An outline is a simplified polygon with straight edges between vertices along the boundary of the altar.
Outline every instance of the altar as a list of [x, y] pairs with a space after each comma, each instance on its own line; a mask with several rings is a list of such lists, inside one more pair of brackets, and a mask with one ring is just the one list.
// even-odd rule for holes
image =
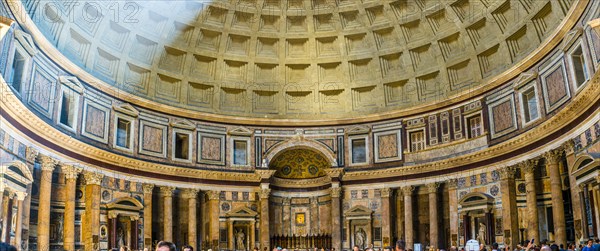
[[325, 234], [320, 234], [316, 235], [312, 235], [298, 236], [294, 235], [290, 236], [283, 236], [281, 235], [272, 237], [270, 242], [272, 247], [278, 247], [285, 248], [289, 250], [307, 250], [315, 248], [321, 249], [322, 248], [331, 250], [332, 246], [332, 240], [331, 235]]

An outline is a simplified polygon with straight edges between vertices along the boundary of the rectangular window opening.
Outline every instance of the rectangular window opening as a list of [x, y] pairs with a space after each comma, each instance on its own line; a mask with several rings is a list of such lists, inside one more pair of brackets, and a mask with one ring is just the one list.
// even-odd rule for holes
[[539, 114], [538, 113], [538, 106], [534, 88], [532, 87], [522, 93], [522, 98], [524, 115], [526, 123], [534, 120], [538, 118]]
[[234, 140], [234, 155], [233, 157], [234, 165], [247, 165], [247, 141], [241, 140]]
[[479, 116], [475, 116], [468, 119], [469, 126], [470, 138], [474, 138], [482, 135], [482, 130], [481, 117]]
[[587, 75], [585, 59], [584, 58], [583, 52], [581, 46], [577, 46], [579, 47], [571, 54], [571, 60], [573, 65], [573, 69], [575, 77], [575, 81], [578, 88], [579, 87], [584, 84], [587, 80], [589, 76]]
[[116, 143], [116, 145], [120, 147], [129, 149], [131, 147], [130, 143], [131, 133], [131, 121], [126, 120], [118, 117], [117, 122]]
[[59, 122], [62, 124], [67, 126], [71, 128], [74, 128], [76, 111], [76, 98], [74, 92], [69, 90], [70, 91], [63, 91], [63, 94], [61, 100], [61, 104], [60, 117]]
[[352, 142], [352, 163], [365, 163], [366, 161], [366, 140], [364, 139], [353, 139]]
[[182, 159], [189, 159], [189, 135], [184, 133], [175, 133], [175, 158]]
[[15, 54], [13, 59], [12, 68], [12, 73], [11, 78], [9, 84], [15, 89], [17, 93], [21, 92], [22, 83], [23, 79], [22, 80], [23, 72], [25, 67], [26, 61], [25, 57], [21, 55], [22, 54], [15, 50]]

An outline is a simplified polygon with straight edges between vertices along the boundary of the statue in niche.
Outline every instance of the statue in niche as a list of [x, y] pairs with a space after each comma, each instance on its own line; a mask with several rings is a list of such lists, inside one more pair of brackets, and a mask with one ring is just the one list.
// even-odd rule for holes
[[355, 233], [355, 245], [357, 245], [361, 250], [364, 249], [365, 244], [366, 240], [366, 234], [362, 227]]
[[245, 241], [245, 235], [243, 231], [244, 230], [238, 229], [236, 232], [236, 249], [239, 250], [245, 250], [244, 239]]
[[117, 236], [118, 242], [117, 246], [120, 247], [125, 247], [124, 236], [124, 231], [122, 227], [120, 225], [119, 228], [117, 230]]
[[63, 216], [61, 215], [57, 215], [56, 224], [56, 233], [58, 243], [63, 241], [63, 222], [64, 224]]
[[486, 238], [486, 225], [482, 224], [484, 223], [479, 223], [479, 231], [477, 236], [477, 240], [478, 240], [480, 244], [486, 245], [485, 236]]

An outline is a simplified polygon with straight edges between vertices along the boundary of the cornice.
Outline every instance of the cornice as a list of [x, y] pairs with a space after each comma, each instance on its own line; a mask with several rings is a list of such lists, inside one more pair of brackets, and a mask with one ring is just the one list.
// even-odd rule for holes
[[558, 26], [536, 49], [510, 68], [492, 78], [487, 80], [487, 83], [472, 89], [467, 90], [447, 98], [444, 102], [440, 102], [391, 111], [340, 119], [271, 119], [236, 116], [221, 115], [188, 110], [163, 104], [128, 93], [114, 87], [95, 77], [66, 58], [40, 31], [29, 16], [21, 13], [25, 8], [21, 1], [10, 1], [6, 3], [20, 25], [30, 32], [37, 46], [52, 60], [56, 62], [64, 69], [90, 85], [94, 88], [109, 95], [144, 108], [156, 111], [169, 111], [166, 113], [186, 118], [230, 124], [271, 126], [318, 126], [355, 124], [387, 120], [402, 117], [408, 117], [460, 103], [473, 98], [481, 96], [486, 93], [497, 88], [520, 74], [543, 58], [557, 46], [577, 22], [584, 12], [589, 1], [577, 0]]

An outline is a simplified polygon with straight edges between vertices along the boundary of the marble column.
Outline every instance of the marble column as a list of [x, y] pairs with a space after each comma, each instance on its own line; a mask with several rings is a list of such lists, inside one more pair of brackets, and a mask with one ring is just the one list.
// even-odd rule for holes
[[219, 236], [219, 214], [220, 210], [219, 209], [220, 191], [216, 191], [206, 191], [206, 196], [207, 194], [209, 200], [208, 203], [209, 225], [209, 239], [204, 241], [208, 241], [209, 243], [208, 247], [212, 248], [214, 250], [218, 250]]
[[40, 250], [49, 250], [50, 246], [49, 242], [50, 226], [50, 219], [52, 188], [52, 174], [57, 163], [58, 162], [49, 156], [41, 155], [38, 158], [41, 165], [41, 173], [40, 177], [38, 211], [37, 234], [37, 248]]
[[84, 172], [83, 176], [84, 176], [86, 185], [85, 188], [85, 212], [84, 214], [82, 231], [83, 235], [83, 240], [86, 250], [95, 250], [99, 248], [99, 243], [93, 241], [99, 239], [100, 217], [101, 186], [104, 175], [99, 173], [91, 172]]
[[434, 182], [435, 183], [430, 183], [426, 185], [428, 190], [429, 204], [429, 216], [430, 234], [429, 232], [430, 238], [430, 249], [436, 250], [439, 246], [439, 237], [438, 210], [437, 191], [440, 183]]
[[69, 251], [75, 251], [75, 220], [76, 186], [77, 179], [78, 175], [81, 171], [81, 169], [74, 167], [70, 165], [61, 165], [61, 171], [63, 172], [66, 179], [65, 192], [65, 203], [64, 216], [63, 239], [63, 245], [64, 250]]
[[544, 154], [546, 160], [546, 164], [550, 178], [552, 209], [553, 215], [554, 229], [555, 243], [567, 245], [566, 232], [566, 228], [564, 204], [562, 190], [562, 180], [560, 171], [559, 166], [559, 162], [562, 161], [563, 149], [558, 149], [556, 150], [552, 150]]
[[17, 204], [18, 206], [16, 226], [15, 233], [15, 244], [17, 248], [17, 250], [23, 250], [21, 243], [22, 243], [23, 222], [24, 206], [24, 201], [27, 195], [27, 193], [21, 192], [17, 192], [16, 194]]
[[318, 234], [320, 229], [318, 220], [319, 218], [318, 201], [318, 197], [314, 197], [310, 198], [310, 223], [311, 233], [314, 235]]
[[5, 184], [1, 182], [0, 183], [0, 218], [1, 220], [3, 216], [4, 217], [3, 207], [2, 206], [5, 200], [4, 199]]
[[390, 245], [392, 233], [391, 232], [391, 223], [392, 225], [391, 216], [390, 197], [392, 190], [389, 188], [383, 188], [381, 191], [381, 203], [382, 212], [381, 210], [382, 220], [382, 238], [383, 246], [386, 247]]
[[231, 219], [228, 219], [227, 222], [228, 226], [227, 231], [228, 229], [228, 249], [231, 250], [235, 250], [234, 232], [234, 228], [233, 223], [235, 222]]
[[514, 177], [515, 175], [515, 166], [501, 168], [499, 171], [500, 175], [500, 184], [501, 194], [503, 226], [502, 226], [504, 237], [504, 244], [511, 247], [511, 251], [515, 248], [519, 240], [519, 235], [518, 214], [516, 202], [516, 186]]
[[7, 233], [9, 226], [8, 222], [10, 221], [10, 210], [9, 205], [11, 201], [11, 199], [13, 195], [11, 190], [5, 189], [7, 190], [7, 194], [5, 197], [3, 194], [3, 198], [4, 197], [2, 206], [0, 209], [3, 213], [1, 226], [2, 230], [1, 232], [0, 230], [0, 242], [5, 242], [6, 240]]
[[162, 198], [164, 207], [163, 212], [163, 240], [166, 241], [172, 242], [173, 240], [173, 204], [172, 206], [173, 200], [173, 192], [175, 191], [175, 187], [162, 186], [160, 189], [160, 194]]
[[537, 202], [537, 193], [535, 185], [535, 169], [537, 165], [537, 160], [530, 160], [523, 162], [519, 163], [519, 166], [523, 172], [525, 177], [526, 191], [527, 222], [527, 234], [528, 232], [527, 240], [535, 239], [535, 243], [539, 244], [540, 240], [539, 229], [539, 224]]
[[197, 229], [197, 195], [199, 191], [198, 189], [186, 189], [183, 191], [183, 195], [188, 201], [188, 236], [187, 245], [192, 246], [196, 251]]
[[282, 202], [283, 208], [283, 229], [282, 234], [285, 235], [290, 236], [291, 234], [291, 216], [290, 218], [291, 212], [291, 199], [288, 197], [284, 197]]
[[414, 243], [414, 234], [412, 204], [412, 195], [414, 187], [410, 185], [401, 188], [404, 197], [405, 229], [405, 235], [406, 249], [413, 249]]
[[152, 200], [153, 194], [154, 184], [144, 184], [142, 185], [144, 196], [144, 209], [143, 213], [144, 221], [143, 220], [144, 226], [144, 234], [143, 232], [144, 240], [144, 247], [150, 249], [151, 249], [152, 245]]
[[251, 250], [255, 247], [256, 247], [255, 240], [256, 240], [255, 233], [256, 228], [256, 224], [255, 220], [252, 220], [250, 226], [249, 240], [250, 246], [248, 249]]
[[399, 241], [404, 239], [404, 197], [401, 191], [402, 190], [397, 190], [396, 195], [397, 193], [396, 200], [396, 233], [396, 237]]
[[450, 242], [451, 246], [455, 246], [458, 247], [459, 243], [459, 237], [458, 239], [459, 233], [459, 228], [458, 230], [459, 225], [458, 202], [457, 183], [457, 179], [450, 179], [447, 183], [448, 190], [449, 212], [450, 234]]
[[268, 188], [262, 188], [260, 191], [260, 242], [261, 248], [267, 247], [267, 249], [270, 249], [270, 245], [269, 212], [269, 197], [271, 190]]
[[[571, 204], [574, 222], [575, 240], [580, 240], [583, 235], [584, 229], [586, 225], [583, 224], [582, 205], [579, 186], [576, 186], [576, 177], [573, 175], [568, 175], [570, 186]], [[565, 155], [568, 167], [566, 169], [569, 174], [571, 173], [571, 169], [574, 164], [576, 157], [574, 151], [574, 140], [567, 140], [561, 145], [565, 151]]]
[[[342, 237], [341, 230], [342, 232], [341, 223], [341, 207], [340, 205], [341, 201], [342, 189], [336, 182], [336, 186], [331, 188], [330, 192], [332, 200], [331, 209], [332, 238], [332, 247], [339, 251], [343, 250], [342, 249]], [[348, 226], [348, 232], [350, 229]]]

